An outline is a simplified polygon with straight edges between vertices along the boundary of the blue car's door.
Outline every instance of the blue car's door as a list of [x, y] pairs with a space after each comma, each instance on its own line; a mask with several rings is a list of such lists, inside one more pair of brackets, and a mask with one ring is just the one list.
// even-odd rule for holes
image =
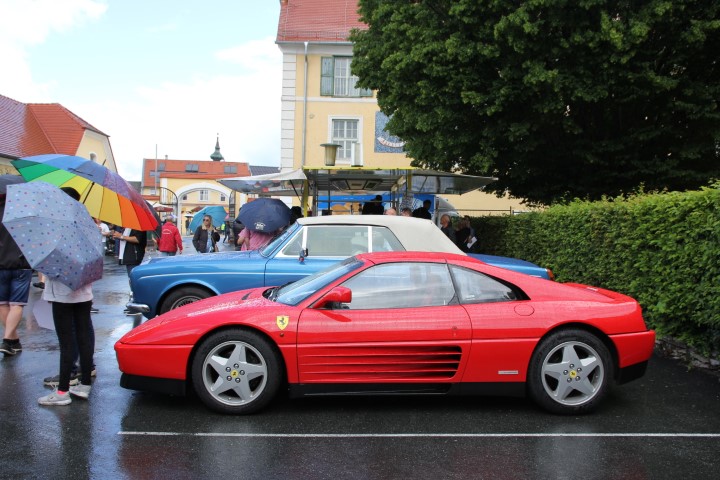
[[[364, 225], [305, 225], [288, 237], [285, 243], [275, 251], [273, 256], [266, 264], [265, 286], [280, 285], [300, 279], [355, 254], [368, 252], [368, 238], [371, 238], [371, 227]], [[301, 261], [301, 252], [306, 253]]]

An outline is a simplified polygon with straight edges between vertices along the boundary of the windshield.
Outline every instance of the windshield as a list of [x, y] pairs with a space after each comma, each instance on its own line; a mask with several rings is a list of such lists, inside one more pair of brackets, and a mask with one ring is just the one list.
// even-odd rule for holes
[[300, 228], [300, 224], [296, 222], [289, 227], [278, 236], [273, 239], [270, 243], [260, 250], [260, 254], [265, 257], [269, 257], [275, 249], [284, 243], [285, 239], [289, 236], [299, 228]]
[[325, 269], [308, 276], [302, 279], [279, 288], [272, 296], [275, 301], [287, 305], [296, 305], [328, 284], [352, 271], [361, 267], [362, 263], [354, 257], [350, 257], [343, 261], [332, 265]]

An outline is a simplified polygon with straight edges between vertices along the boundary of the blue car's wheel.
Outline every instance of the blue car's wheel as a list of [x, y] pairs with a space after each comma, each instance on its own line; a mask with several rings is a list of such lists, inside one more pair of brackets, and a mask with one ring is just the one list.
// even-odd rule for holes
[[197, 395], [206, 406], [218, 412], [232, 414], [246, 414], [256, 412], [268, 404], [277, 393], [283, 377], [283, 365], [277, 352], [273, 345], [257, 332], [240, 329], [216, 332], [201, 343], [194, 357], [192, 368], [192, 382]]
[[162, 314], [185, 305], [213, 296], [213, 293], [205, 289], [197, 287], [181, 287], [171, 292], [165, 299], [159, 309], [159, 313]]

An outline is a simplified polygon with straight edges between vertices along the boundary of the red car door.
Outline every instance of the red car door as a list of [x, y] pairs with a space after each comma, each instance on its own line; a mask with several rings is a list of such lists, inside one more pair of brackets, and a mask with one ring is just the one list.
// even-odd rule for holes
[[453, 382], [460, 378], [468, 352], [471, 332], [469, 317], [465, 309], [458, 305], [446, 263], [425, 263], [399, 262], [376, 265], [361, 272], [342, 284], [352, 290], [353, 301], [336, 309], [305, 309], [301, 315], [298, 325], [297, 347], [299, 378], [301, 383], [432, 383]]

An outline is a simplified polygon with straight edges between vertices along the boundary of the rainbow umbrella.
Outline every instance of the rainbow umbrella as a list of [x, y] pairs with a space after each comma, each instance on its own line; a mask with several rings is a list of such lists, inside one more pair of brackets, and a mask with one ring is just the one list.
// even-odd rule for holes
[[80, 202], [84, 204], [91, 216], [112, 224], [132, 229], [146, 231], [155, 229], [158, 225], [154, 212], [141, 195], [125, 180], [116, 173], [90, 160], [81, 157], [58, 154], [48, 154], [20, 158], [11, 162], [26, 181], [43, 181], [61, 187], [71, 187], [80, 193]]

